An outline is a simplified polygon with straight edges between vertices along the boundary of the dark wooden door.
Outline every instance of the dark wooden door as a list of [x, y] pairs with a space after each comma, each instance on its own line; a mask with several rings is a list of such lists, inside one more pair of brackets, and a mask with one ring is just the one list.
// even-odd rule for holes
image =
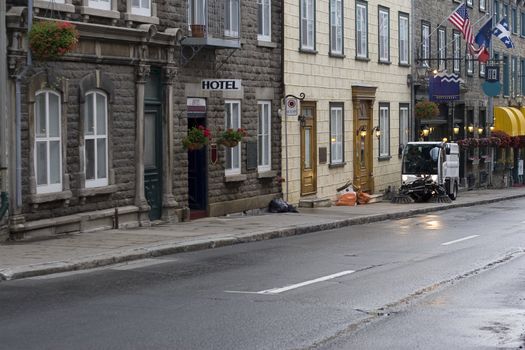
[[149, 214], [150, 220], [157, 220], [161, 218], [162, 210], [162, 130], [161, 109], [159, 105], [146, 105], [144, 116], [144, 180], [145, 194], [147, 201], [151, 208]]
[[[197, 218], [207, 216], [207, 154], [208, 146], [205, 146], [198, 150], [188, 150], [188, 202], [190, 210], [190, 218], [194, 219]], [[192, 127], [198, 127], [199, 125], [206, 126], [206, 118], [188, 118], [188, 130]]]

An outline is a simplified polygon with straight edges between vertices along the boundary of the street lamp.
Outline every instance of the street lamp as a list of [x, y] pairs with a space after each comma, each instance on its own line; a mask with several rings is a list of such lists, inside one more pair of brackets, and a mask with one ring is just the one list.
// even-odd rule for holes
[[460, 130], [460, 128], [458, 124], [455, 124], [453, 128], [453, 131], [455, 135], [458, 135]]
[[427, 137], [430, 133], [430, 130], [428, 126], [426, 125], [425, 125], [422, 130], [422, 133], [423, 137]]
[[480, 136], [483, 132], [483, 127], [479, 126], [478, 129], [478, 134], [480, 134]]
[[474, 129], [474, 127], [471, 123], [467, 128], [470, 133], [472, 133]]
[[373, 129], [374, 132], [376, 137], [379, 139], [381, 135], [381, 131], [379, 127], [380, 126], [375, 126]]

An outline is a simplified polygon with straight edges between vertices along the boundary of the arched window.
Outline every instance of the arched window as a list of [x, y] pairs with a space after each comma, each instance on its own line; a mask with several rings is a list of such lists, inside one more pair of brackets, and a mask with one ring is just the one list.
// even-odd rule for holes
[[86, 95], [84, 128], [85, 150], [85, 174], [86, 178], [85, 183], [85, 187], [99, 187], [108, 185], [108, 153], [107, 110], [107, 95], [100, 91], [89, 91]]
[[52, 91], [44, 90], [36, 93], [35, 104], [35, 143], [34, 152], [37, 193], [49, 193], [62, 191], [62, 181], [61, 128], [60, 95]]

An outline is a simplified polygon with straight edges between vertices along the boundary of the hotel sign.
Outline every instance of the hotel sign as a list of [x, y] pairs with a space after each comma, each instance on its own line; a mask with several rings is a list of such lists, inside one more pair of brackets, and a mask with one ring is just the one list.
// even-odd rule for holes
[[237, 91], [241, 89], [241, 80], [233, 79], [206, 79], [201, 81], [201, 86], [202, 90], [211, 91]]

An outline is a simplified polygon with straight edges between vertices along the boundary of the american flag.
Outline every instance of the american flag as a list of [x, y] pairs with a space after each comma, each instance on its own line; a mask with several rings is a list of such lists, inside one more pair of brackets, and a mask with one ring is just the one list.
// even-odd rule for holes
[[449, 16], [448, 20], [462, 32], [464, 38], [468, 44], [472, 44], [474, 41], [474, 37], [472, 31], [471, 24], [468, 16], [466, 4], [462, 4]]

